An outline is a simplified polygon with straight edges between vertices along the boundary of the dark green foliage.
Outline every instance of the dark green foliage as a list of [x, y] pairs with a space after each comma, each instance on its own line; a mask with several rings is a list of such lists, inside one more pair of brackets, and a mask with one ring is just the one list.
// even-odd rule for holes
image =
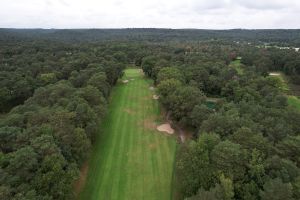
[[104, 96], [104, 97], [108, 98], [110, 89], [110, 85], [107, 82], [107, 78], [104, 72], [100, 72], [95, 74], [88, 80], [87, 84], [95, 87], [99, 89], [98, 90], [102, 92]]
[[[257, 48], [250, 45], [225, 45], [219, 41], [215, 44], [211, 43], [201, 46], [190, 44], [184, 49], [176, 47], [173, 51], [174, 55], [167, 65], [158, 66], [157, 61], [159, 54], [149, 55], [145, 60], [143, 68], [145, 73], [156, 81], [161, 102], [165, 107], [173, 120], [193, 130], [196, 141], [183, 146], [178, 156], [177, 165], [177, 173], [183, 198], [198, 199], [244, 199], [251, 200], [267, 198], [269, 191], [273, 190], [273, 185], [267, 182], [272, 179], [277, 179], [284, 184], [289, 185], [285, 195], [283, 190], [278, 196], [287, 198], [299, 196], [299, 159], [298, 138], [300, 131], [300, 112], [289, 108], [286, 95], [282, 93], [282, 86], [275, 78], [268, 76], [269, 70], [282, 71], [292, 77], [299, 75], [295, 66], [300, 55], [290, 50], [283, 53], [282, 50]], [[220, 138], [210, 151], [203, 146], [203, 137], [209, 137], [203, 132], [217, 134]], [[241, 54], [241, 61], [243, 65], [239, 66], [238, 71], [228, 64], [236, 58], [237, 54]], [[226, 187], [222, 186], [220, 178], [222, 173], [227, 178], [228, 192], [224, 192]], [[204, 100], [206, 95], [215, 104], [212, 108]]]
[[231, 115], [227, 115], [215, 114], [216, 115], [211, 115], [207, 120], [202, 123], [201, 130], [203, 131], [210, 132], [214, 132], [224, 137], [230, 135], [240, 127], [240, 120], [238, 116]]
[[267, 155], [269, 152], [271, 147], [270, 146], [267, 139], [260, 133], [254, 133], [251, 129], [243, 127], [239, 129], [234, 133], [234, 134], [229, 137], [231, 141], [232, 141], [237, 144], [239, 144], [244, 148], [251, 150], [251, 149], [255, 149], [260, 151]]
[[159, 72], [157, 76], [157, 82], [159, 83], [166, 80], [170, 79], [174, 79], [179, 81], [183, 83], [185, 82], [184, 77], [180, 70], [176, 69], [178, 68], [168, 67], [164, 67], [166, 68], [162, 68]]
[[214, 166], [211, 161], [211, 154], [216, 145], [220, 142], [220, 138], [215, 134], [211, 134], [203, 133], [196, 142], [192, 142], [186, 146], [183, 146], [179, 155], [179, 159], [177, 163], [178, 172], [180, 175], [181, 189], [184, 196], [190, 196], [196, 193], [199, 188], [209, 189], [210, 187], [214, 186], [217, 180], [217, 170]]
[[143, 59], [141, 65], [144, 72], [147, 76], [154, 78], [155, 76], [154, 72], [154, 68], [156, 63], [156, 58], [152, 56], [148, 56], [144, 58]]
[[202, 122], [208, 119], [209, 117], [213, 112], [213, 110], [207, 106], [202, 104], [200, 105], [196, 105], [193, 109], [190, 115], [190, 121], [188, 121], [189, 125], [193, 126], [198, 129], [199, 128], [201, 127]]
[[297, 136], [289, 136], [283, 140], [278, 143], [276, 147], [277, 147], [277, 151], [279, 155], [285, 158], [289, 158], [290, 160], [294, 162], [299, 166], [300, 166], [300, 137], [299, 135]]
[[[300, 199], [300, 187], [299, 154], [300, 115], [299, 111], [288, 107], [286, 96], [280, 83], [275, 78], [268, 76], [268, 71], [280, 71], [288, 76], [289, 80], [299, 85], [300, 64], [300, 54], [292, 50], [283, 50], [276, 47], [264, 49], [263, 44], [299, 46], [299, 30], [233, 30], [225, 31], [203, 30], [136, 29], [116, 30], [24, 30], [0, 29], [0, 36], [0, 87], [0, 167], [0, 199], [39, 199], [43, 200], [60, 199], [72, 199], [72, 184], [78, 176], [79, 169], [84, 161], [88, 158], [91, 147], [99, 133], [98, 127], [105, 115], [111, 89], [122, 75], [122, 71], [126, 66], [136, 65], [141, 67], [146, 75], [152, 78], [157, 86], [161, 102], [175, 122], [192, 130], [195, 139], [182, 146], [177, 157], [176, 169], [182, 196], [189, 199]], [[229, 64], [239, 57], [241, 63], [237, 68]], [[207, 105], [206, 97], [213, 105]]]
[[[0, 190], [0, 199], [39, 199], [43, 200], [62, 199], [73, 199], [73, 184], [79, 174], [79, 169], [89, 156], [92, 143], [98, 133], [98, 127], [104, 117], [111, 88], [122, 74], [123, 66], [128, 61], [124, 53], [116, 53], [113, 58], [106, 60], [105, 55], [99, 48], [96, 53], [92, 45], [83, 47], [74, 45], [54, 44], [46, 47], [44, 43], [38, 44], [33, 43], [25, 44], [18, 47], [7, 48], [0, 52], [4, 57], [0, 64], [2, 70], [0, 83], [2, 87], [0, 94], [0, 111], [8, 111], [13, 107], [10, 112], [6, 113], [4, 118], [0, 118], [0, 165], [1, 169]], [[40, 49], [37, 54], [29, 59], [28, 54], [36, 48]], [[6, 51], [12, 51], [12, 54], [5, 54]], [[101, 67], [103, 63], [107, 64], [105, 68]], [[95, 57], [95, 52], [99, 57]], [[9, 72], [15, 69], [13, 73]]]
[[263, 191], [260, 192], [261, 199], [264, 200], [280, 200], [284, 199], [286, 200], [290, 200], [294, 199], [292, 196], [292, 187], [290, 183], [284, 183], [278, 178], [274, 179], [272, 179], [268, 181], [264, 184]]
[[199, 190], [196, 195], [190, 198], [186, 198], [189, 200], [229, 200], [233, 199], [234, 195], [234, 191], [233, 184], [232, 180], [229, 178], [227, 178], [222, 174], [219, 179], [220, 183], [217, 183], [215, 187], [211, 188], [209, 191], [205, 191], [203, 188], [199, 189]]
[[211, 156], [212, 162], [215, 167], [219, 170], [226, 174], [227, 176], [231, 177], [235, 180], [240, 179], [244, 176], [245, 172], [246, 156], [244, 151], [242, 150], [240, 145], [233, 143], [229, 141], [223, 141], [218, 144], [214, 149]]
[[186, 87], [182, 87], [176, 88], [176, 90], [170, 95], [169, 110], [171, 111], [173, 118], [179, 121], [180, 120], [184, 120], [182, 121], [188, 120], [194, 107], [198, 104], [204, 102], [205, 98], [204, 94], [201, 91], [194, 87], [188, 86], [184, 86]]

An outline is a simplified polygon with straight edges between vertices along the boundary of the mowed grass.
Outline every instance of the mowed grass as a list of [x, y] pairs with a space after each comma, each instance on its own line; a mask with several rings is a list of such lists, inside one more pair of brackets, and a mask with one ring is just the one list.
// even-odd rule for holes
[[151, 84], [151, 80], [145, 78], [138, 69], [127, 69], [123, 78], [130, 81], [125, 84], [120, 81], [113, 90], [109, 107], [109, 112], [104, 122], [102, 123], [101, 132], [94, 147], [92, 156], [89, 162], [89, 170], [85, 186], [79, 197], [81, 200], [111, 200], [109, 199], [136, 200], [146, 199], [153, 200], [157, 199], [162, 200], [171, 199], [172, 191], [172, 186], [173, 168], [175, 159], [176, 143], [175, 137], [156, 131], [156, 125], [161, 119], [159, 105], [157, 101], [152, 99], [153, 91], [149, 90]]

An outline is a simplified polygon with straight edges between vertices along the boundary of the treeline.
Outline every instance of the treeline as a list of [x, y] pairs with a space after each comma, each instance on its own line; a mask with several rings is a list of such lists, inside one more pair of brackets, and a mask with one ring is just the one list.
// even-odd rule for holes
[[178, 41], [183, 42], [192, 41], [196, 42], [200, 40], [211, 40], [236, 41], [242, 42], [245, 41], [259, 44], [267, 42], [268, 43], [287, 45], [289, 44], [300, 45], [300, 30], [296, 29], [288, 30], [284, 29], [262, 30], [249, 30], [243, 29], [221, 30], [182, 29], [160, 29], [142, 28], [136, 29], [131, 29], [0, 29], [0, 40], [7, 41], [22, 40], [43, 39], [41, 40], [49, 39], [57, 41], [79, 42], [86, 41], [92, 42], [105, 41], [135, 41], [165, 42], [169, 42]]
[[280, 49], [275, 47], [271, 48], [265, 48], [249, 47], [240, 49], [240, 54], [242, 57], [242, 63], [249, 66], [255, 66], [257, 71], [265, 75], [270, 71], [280, 71], [284, 73], [290, 77], [291, 82], [300, 85], [300, 53], [295, 51], [294, 49]]
[[[300, 112], [289, 107], [287, 103], [287, 97], [281, 93], [273, 79], [265, 74], [261, 73], [260, 65], [251, 59], [252, 63], [241, 64], [242, 72], [238, 72], [235, 68], [230, 66], [229, 61], [237, 58], [237, 51], [242, 47], [218, 45], [213, 44], [188, 48], [193, 51], [175, 51], [169, 54], [157, 54], [143, 58], [142, 67], [145, 73], [154, 80], [157, 86], [161, 102], [170, 114], [173, 120], [183, 127], [188, 127], [194, 129], [194, 139], [182, 145], [177, 158], [177, 176], [181, 198], [192, 199], [261, 199], [265, 200], [274, 199], [300, 199]], [[295, 57], [289, 61], [295, 61]]]
[[128, 63], [134, 62], [138, 53], [133, 52], [137, 49], [126, 45], [104, 44], [71, 45], [33, 41], [29, 43], [19, 44], [21, 43], [7, 44], [1, 48], [0, 74], [1, 78], [1, 112], [10, 111], [2, 114], [0, 120], [0, 199], [25, 199], [54, 200], [63, 199], [73, 199], [73, 184], [79, 175], [79, 169], [83, 162], [87, 160], [92, 144], [99, 133], [98, 128], [106, 112], [109, 96], [111, 89], [122, 75], [124, 69]]
[[116, 78], [120, 68], [129, 63], [135, 64], [139, 64], [146, 51], [140, 51], [136, 44], [129, 45], [125, 44], [110, 43], [76, 44], [74, 45], [63, 43], [36, 40], [29, 42], [1, 42], [0, 57], [0, 113], [9, 111], [13, 107], [22, 103], [33, 94], [34, 90], [38, 88], [64, 80], [77, 78], [76, 87], [81, 86], [85, 80], [87, 75], [83, 74], [77, 74], [80, 70], [92, 68], [101, 68], [107, 74], [108, 81], [111, 85], [116, 82]]
[[[178, 124], [192, 129], [194, 133], [193, 140], [181, 146], [177, 159], [176, 170], [182, 198], [201, 199], [269, 199], [275, 197], [279, 199], [300, 199], [300, 137], [300, 113], [288, 106], [286, 97], [277, 87], [277, 82], [266, 74], [268, 70], [281, 70], [293, 77], [299, 77], [298, 62], [299, 54], [286, 50], [282, 51], [275, 49], [259, 49], [248, 44], [232, 42], [236, 31], [227, 31], [233, 38], [210, 41], [195, 41], [202, 31], [185, 30], [159, 30], [153, 29], [105, 30], [101, 39], [97, 34], [101, 30], [15, 30], [1, 29], [0, 34], [0, 150], [0, 199], [72, 199], [72, 185], [78, 177], [79, 169], [88, 156], [93, 142], [99, 133], [98, 128], [106, 112], [110, 92], [125, 67], [129, 65], [141, 66], [147, 76], [151, 77], [157, 86], [161, 102]], [[287, 34], [294, 35], [291, 40], [281, 40], [286, 43], [296, 40], [297, 31], [269, 31], [283, 39]], [[240, 70], [230, 65], [238, 56], [242, 56]], [[112, 41], [99, 41], [105, 38]], [[191, 39], [188, 43], [183, 37]], [[196, 36], [190, 37], [190, 31]], [[169, 38], [170, 42], [161, 42]], [[250, 37], [256, 38], [249, 31]], [[209, 30], [206, 35], [211, 38]]]

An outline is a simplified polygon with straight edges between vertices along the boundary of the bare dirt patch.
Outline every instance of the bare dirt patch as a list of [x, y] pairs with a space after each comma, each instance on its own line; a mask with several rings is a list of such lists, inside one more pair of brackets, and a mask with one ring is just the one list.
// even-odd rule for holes
[[167, 123], [157, 126], [157, 130], [161, 132], [165, 132], [169, 134], [174, 134], [174, 130], [171, 126], [170, 123]]
[[88, 167], [88, 162], [87, 162], [85, 163], [84, 163], [80, 171], [80, 175], [78, 179], [79, 180], [76, 180], [74, 184], [75, 192], [75, 196], [78, 196], [82, 189], [85, 184], [87, 176], [89, 165]]
[[146, 129], [151, 130], [155, 130], [157, 126], [156, 121], [155, 123], [156, 116], [152, 115], [154, 116], [150, 116], [138, 122], [138, 126], [141, 126], [145, 128]]
[[152, 90], [156, 89], [152, 86], [148, 88], [150, 89], [148, 90]]
[[143, 125], [146, 129], [150, 129], [153, 130], [157, 127], [156, 126], [155, 122], [151, 119], [147, 119], [143, 120]]
[[152, 96], [146, 95], [147, 96], [143, 96], [142, 99], [142, 100], [147, 101], [151, 100], [152, 98]]
[[122, 82], [125, 84], [129, 82], [129, 80], [123, 80]]
[[127, 108], [122, 109], [125, 110], [123, 111], [129, 114], [135, 114], [135, 111], [132, 111], [134, 110]]
[[144, 74], [144, 73], [142, 69], [139, 69], [139, 74], [140, 72], [143, 76]]
[[156, 100], [160, 99], [159, 98], [159, 96], [157, 95], [153, 95], [153, 99]]
[[193, 132], [189, 131], [188, 130], [181, 127], [177, 125], [175, 125], [176, 131], [178, 134], [180, 140], [183, 144], [186, 140], [192, 139], [193, 135]]
[[150, 144], [148, 145], [151, 150], [157, 149], [156, 148], [156, 144]]

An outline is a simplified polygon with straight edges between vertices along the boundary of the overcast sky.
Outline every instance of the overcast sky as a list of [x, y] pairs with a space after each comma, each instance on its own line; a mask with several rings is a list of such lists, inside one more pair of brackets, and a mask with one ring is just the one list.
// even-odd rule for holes
[[246, 28], [300, 28], [300, 0], [0, 0], [0, 27], [13, 28], [190, 28], [213, 29]]

